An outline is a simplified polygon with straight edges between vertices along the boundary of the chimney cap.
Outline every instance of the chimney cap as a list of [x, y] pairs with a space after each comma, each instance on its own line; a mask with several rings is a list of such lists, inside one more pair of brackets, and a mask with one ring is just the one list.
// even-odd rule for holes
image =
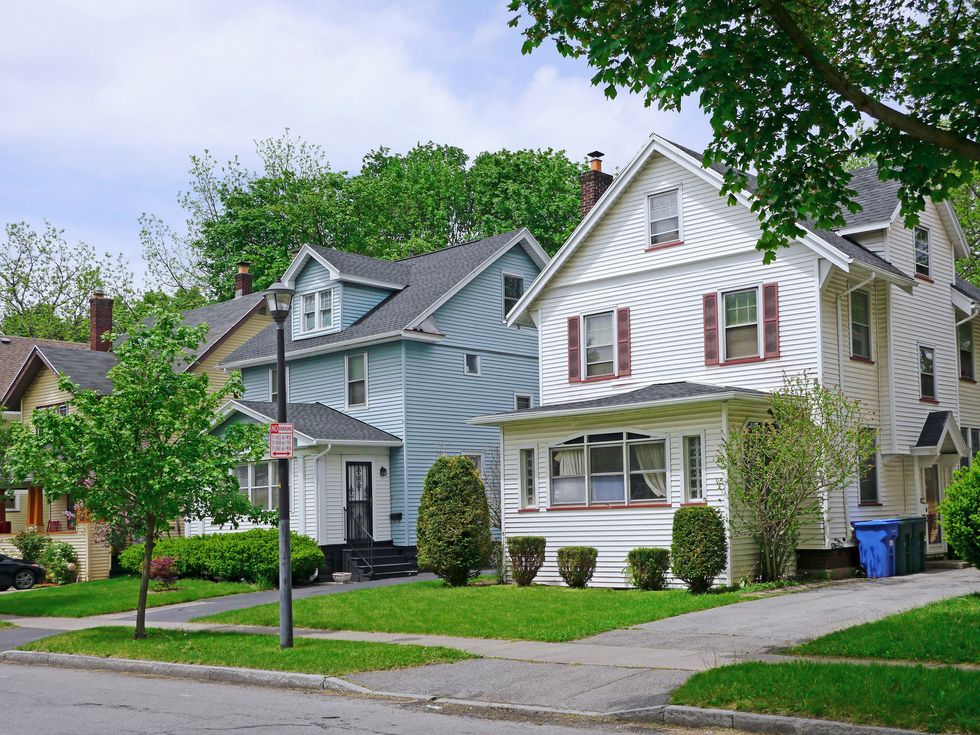
[[103, 298], [105, 297], [105, 293], [103, 290], [99, 289], [95, 289], [92, 293], [92, 298], [99, 299]]
[[237, 263], [238, 271], [240, 273], [248, 273], [252, 262], [243, 260]]
[[603, 152], [597, 150], [591, 152], [587, 154], [590, 158], [592, 158], [596, 159], [601, 158], [605, 155]]

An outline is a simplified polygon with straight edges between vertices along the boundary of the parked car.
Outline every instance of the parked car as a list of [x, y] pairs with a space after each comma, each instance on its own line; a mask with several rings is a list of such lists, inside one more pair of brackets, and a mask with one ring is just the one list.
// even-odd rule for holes
[[41, 565], [0, 554], [0, 591], [5, 591], [11, 586], [18, 590], [27, 590], [45, 579], [45, 570]]

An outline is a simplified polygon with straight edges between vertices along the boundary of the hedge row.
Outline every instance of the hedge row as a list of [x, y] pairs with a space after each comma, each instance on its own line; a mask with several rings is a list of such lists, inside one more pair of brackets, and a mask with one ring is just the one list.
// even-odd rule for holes
[[[254, 529], [245, 532], [159, 539], [154, 547], [154, 558], [169, 556], [176, 560], [178, 574], [182, 577], [195, 577], [227, 581], [244, 581], [272, 584], [278, 580], [278, 531], [274, 529]], [[308, 580], [324, 562], [323, 553], [312, 538], [291, 533], [291, 545], [292, 577], [297, 581]], [[126, 571], [136, 575], [142, 572], [144, 544], [133, 544], [119, 555], [119, 564]]]

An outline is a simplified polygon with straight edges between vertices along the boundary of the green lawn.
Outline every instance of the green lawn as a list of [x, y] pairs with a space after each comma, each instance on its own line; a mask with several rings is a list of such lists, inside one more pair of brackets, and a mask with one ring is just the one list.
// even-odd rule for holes
[[150, 628], [146, 639], [139, 641], [133, 640], [133, 628], [101, 627], [60, 634], [22, 646], [21, 650], [52, 652], [182, 663], [226, 666], [329, 675], [341, 675], [358, 671], [404, 668], [434, 663], [449, 663], [476, 657], [465, 652], [447, 648], [379, 643], [321, 640], [297, 638], [292, 649], [280, 650], [277, 636], [250, 634], [176, 631]]
[[937, 668], [837, 663], [796, 662], [781, 664], [745, 663], [709, 670], [695, 675], [671, 695], [673, 704], [845, 721], [934, 732], [980, 733], [980, 672]]
[[841, 630], [796, 647], [791, 651], [797, 654], [868, 658], [897, 659], [928, 662], [980, 664], [980, 593], [949, 599], [898, 614], [873, 622]]
[[[0, 614], [27, 616], [45, 616], [78, 617], [127, 611], [136, 609], [140, 580], [136, 577], [127, 576], [39, 589], [0, 596]], [[147, 606], [152, 607], [258, 590], [257, 586], [249, 583], [213, 582], [197, 579], [180, 579], [176, 591], [169, 592], [149, 592]]]
[[0, 621], [0, 629], [14, 627], [12, 624], [4, 621]]
[[[633, 590], [589, 589], [582, 590], [544, 586], [485, 585], [451, 588], [438, 581], [415, 583], [304, 598], [294, 601], [294, 620], [297, 627], [443, 635], [548, 641], [568, 641], [623, 627], [740, 601], [747, 598], [736, 592], [694, 596], [683, 590], [648, 592]], [[199, 622], [215, 622], [250, 625], [278, 625], [278, 606], [271, 604], [199, 618]]]

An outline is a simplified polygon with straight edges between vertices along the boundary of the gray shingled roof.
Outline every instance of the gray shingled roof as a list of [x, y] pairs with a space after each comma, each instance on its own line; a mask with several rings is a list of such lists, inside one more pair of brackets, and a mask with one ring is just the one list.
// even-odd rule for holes
[[[395, 292], [343, 331], [317, 337], [307, 338], [294, 342], [291, 336], [291, 319], [286, 322], [286, 355], [295, 350], [306, 350], [355, 339], [372, 337], [404, 329], [520, 232], [516, 230], [390, 263], [408, 273], [407, 283], [402, 290]], [[224, 365], [243, 360], [270, 358], [275, 354], [275, 326], [270, 326], [226, 358]]]
[[894, 180], [884, 181], [878, 177], [878, 169], [876, 165], [872, 165], [853, 170], [850, 185], [857, 193], [855, 200], [863, 208], [856, 213], [843, 211], [847, 227], [885, 222], [889, 222], [899, 202], [897, 193], [900, 185]]
[[652, 384], [629, 392], [620, 393], [595, 399], [551, 404], [479, 417], [483, 420], [499, 418], [510, 420], [519, 419], [525, 416], [530, 418], [583, 410], [594, 410], [628, 408], [633, 405], [673, 401], [685, 399], [710, 398], [733, 393], [751, 398], [764, 398], [767, 394], [761, 391], [751, 389], [686, 382]]
[[318, 246], [309, 246], [336, 267], [342, 274], [404, 286], [409, 283], [411, 270], [406, 261], [391, 261], [354, 253]]
[[117, 357], [110, 352], [83, 351], [69, 348], [41, 346], [38, 349], [46, 360], [59, 374], [64, 373], [83, 390], [93, 390], [103, 394], [111, 392], [112, 386], [111, 382], [107, 377], [107, 372], [117, 363]]
[[35, 346], [59, 347], [76, 350], [89, 350], [88, 343], [41, 339], [17, 336], [0, 335], [0, 399], [4, 396], [28, 356]]
[[967, 280], [957, 277], [956, 281], [953, 287], [980, 305], [980, 288]]
[[[320, 403], [287, 403], [288, 421], [293, 424], [296, 431], [320, 441], [401, 442], [398, 437]], [[265, 417], [270, 423], [274, 421], [277, 413], [277, 406], [274, 402], [237, 400], [233, 404], [239, 404]]]
[[951, 416], [951, 411], [932, 411], [928, 415], [924, 423], [916, 444], [919, 447], [936, 447], [942, 439], [943, 433], [947, 423]]

